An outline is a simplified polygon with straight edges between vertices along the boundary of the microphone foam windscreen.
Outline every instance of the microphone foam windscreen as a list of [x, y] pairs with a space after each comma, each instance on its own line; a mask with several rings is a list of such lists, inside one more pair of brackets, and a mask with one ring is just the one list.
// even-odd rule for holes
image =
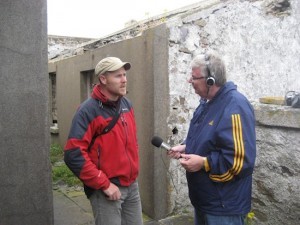
[[160, 147], [163, 142], [163, 139], [157, 136], [154, 136], [151, 141], [152, 144], [157, 147]]

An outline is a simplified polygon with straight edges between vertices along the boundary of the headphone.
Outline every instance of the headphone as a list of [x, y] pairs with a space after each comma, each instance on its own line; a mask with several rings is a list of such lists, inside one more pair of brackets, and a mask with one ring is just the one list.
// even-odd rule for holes
[[205, 58], [207, 71], [206, 85], [209, 87], [213, 86], [215, 83], [215, 79], [213, 75], [211, 75], [210, 68], [210, 62], [209, 58], [210, 58], [209, 56], [205, 54], [204, 60]]

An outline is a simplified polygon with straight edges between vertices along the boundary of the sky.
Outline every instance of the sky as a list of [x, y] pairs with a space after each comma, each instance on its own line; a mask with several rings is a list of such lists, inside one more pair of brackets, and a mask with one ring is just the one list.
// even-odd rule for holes
[[75, 37], [100, 38], [113, 33], [124, 28], [125, 24], [130, 20], [134, 20], [138, 21], [150, 18], [157, 15], [169, 12], [176, 9], [199, 2], [199, 0], [47, 0], [48, 28], [48, 34], [51, 35], [70, 36]]

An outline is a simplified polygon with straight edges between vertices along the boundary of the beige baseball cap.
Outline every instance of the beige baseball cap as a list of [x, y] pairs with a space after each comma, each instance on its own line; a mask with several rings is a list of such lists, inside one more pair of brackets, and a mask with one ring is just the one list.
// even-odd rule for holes
[[131, 64], [128, 62], [122, 62], [119, 58], [115, 57], [107, 57], [103, 59], [96, 65], [95, 70], [95, 75], [97, 76], [101, 74], [103, 74], [108, 71], [115, 71], [121, 68], [122, 67], [124, 67], [125, 70], [129, 70], [131, 68]]

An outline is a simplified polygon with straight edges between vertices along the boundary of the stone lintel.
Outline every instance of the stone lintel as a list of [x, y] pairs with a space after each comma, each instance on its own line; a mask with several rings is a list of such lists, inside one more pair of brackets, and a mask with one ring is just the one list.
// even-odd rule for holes
[[252, 103], [255, 111], [256, 121], [259, 124], [270, 126], [293, 128], [300, 129], [300, 109], [296, 109], [289, 106], [285, 106], [269, 104], [253, 103]]

